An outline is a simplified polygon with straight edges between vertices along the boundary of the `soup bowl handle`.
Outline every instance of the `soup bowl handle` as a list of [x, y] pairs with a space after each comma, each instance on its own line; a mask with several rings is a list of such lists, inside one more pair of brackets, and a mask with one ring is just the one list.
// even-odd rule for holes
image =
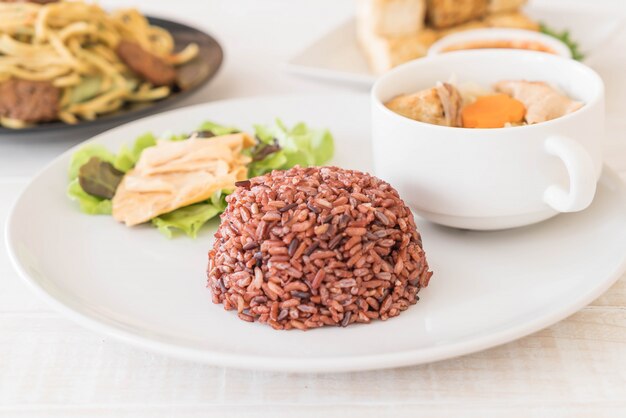
[[558, 185], [551, 185], [545, 191], [543, 197], [544, 202], [558, 212], [573, 212], [580, 211], [588, 207], [591, 203], [594, 197], [596, 189], [596, 178], [593, 161], [590, 155], [587, 151], [581, 144], [570, 138], [563, 136], [555, 135], [547, 138], [544, 145], [546, 152], [559, 158], [564, 164], [567, 170], [569, 178], [569, 191]]

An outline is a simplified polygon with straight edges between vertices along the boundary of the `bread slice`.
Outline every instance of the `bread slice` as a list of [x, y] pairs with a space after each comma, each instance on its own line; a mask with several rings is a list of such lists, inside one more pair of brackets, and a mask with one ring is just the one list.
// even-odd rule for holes
[[513, 12], [517, 10], [523, 6], [528, 0], [489, 0], [488, 9], [488, 13], [492, 13]]
[[466, 23], [449, 28], [436, 31], [437, 40], [451, 34], [468, 30], [493, 27], [494, 28], [509, 28], [516, 29], [537, 30], [539, 29], [539, 25], [524, 14], [519, 12], [507, 13], [500, 13], [487, 15], [484, 19], [471, 21]]
[[487, 12], [488, 0], [427, 0], [427, 15], [429, 24], [433, 27], [439, 29], [446, 28], [484, 17]]
[[438, 40], [439, 39], [451, 34], [468, 30], [488, 28], [489, 24], [484, 20], [473, 20], [468, 22], [448, 28], [444, 29], [435, 30], [436, 34]]
[[363, 30], [367, 30], [379, 36], [396, 36], [415, 35], [422, 29], [424, 25], [426, 6], [426, 0], [357, 0], [357, 24], [362, 26]]
[[411, 60], [422, 57], [426, 54], [429, 47], [437, 40], [436, 31], [426, 28], [417, 34], [397, 37], [387, 37], [378, 35], [366, 30], [359, 30], [357, 34], [359, 43], [367, 58], [371, 71], [377, 74], [381, 74], [398, 65]]
[[497, 13], [488, 15], [484, 20], [489, 27], [513, 28], [518, 29], [535, 30], [539, 30], [539, 24], [532, 20], [522, 12], [512, 12], [507, 13]]

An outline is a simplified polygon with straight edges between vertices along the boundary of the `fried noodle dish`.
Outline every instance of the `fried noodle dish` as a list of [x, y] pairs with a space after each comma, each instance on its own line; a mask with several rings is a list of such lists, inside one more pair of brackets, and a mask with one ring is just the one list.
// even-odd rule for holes
[[137, 10], [131, 9], [108, 12], [97, 5], [79, 1], [62, 1], [41, 3], [14, 2], [0, 2], [0, 124], [5, 127], [19, 129], [35, 123], [59, 120], [72, 125], [82, 120], [92, 120], [103, 114], [113, 112], [132, 102], [149, 102], [167, 97], [176, 86], [177, 73], [175, 67], [194, 59], [198, 53], [198, 45], [189, 43], [181, 52], [174, 53], [174, 39], [168, 31], [153, 25]]

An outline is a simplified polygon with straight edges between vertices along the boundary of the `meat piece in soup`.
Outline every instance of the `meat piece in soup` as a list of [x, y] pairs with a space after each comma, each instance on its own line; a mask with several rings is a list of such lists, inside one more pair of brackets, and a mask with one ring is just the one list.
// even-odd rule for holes
[[440, 83], [436, 87], [424, 90], [411, 94], [400, 95], [392, 99], [385, 104], [389, 109], [403, 116], [422, 122], [444, 126], [456, 127], [461, 126], [460, 110], [462, 105], [461, 95], [453, 85], [446, 83]]
[[493, 85], [496, 91], [509, 95], [523, 103], [526, 108], [525, 122], [529, 124], [533, 124], [555, 119], [578, 110], [583, 106], [582, 102], [572, 100], [567, 96], [559, 92], [545, 82], [534, 82], [522, 80], [516, 80], [512, 81], [501, 81]]

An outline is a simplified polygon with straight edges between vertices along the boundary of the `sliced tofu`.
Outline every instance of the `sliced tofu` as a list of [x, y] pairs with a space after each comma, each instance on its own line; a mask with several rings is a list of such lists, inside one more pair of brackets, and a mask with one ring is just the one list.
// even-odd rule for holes
[[429, 24], [438, 29], [452, 27], [475, 19], [479, 19], [485, 16], [487, 12], [488, 0], [427, 0], [427, 15]]
[[426, 9], [426, 0], [357, 0], [357, 23], [361, 28], [360, 30], [367, 31], [379, 36], [401, 36], [416, 35], [423, 29]]
[[142, 154], [136, 166], [126, 174], [117, 189], [112, 201], [112, 214], [115, 219], [129, 226], [140, 224], [160, 215], [183, 207], [209, 199], [216, 191], [234, 187], [235, 182], [247, 179], [247, 168], [250, 158], [242, 154], [243, 149], [253, 146], [255, 142], [248, 134], [239, 133], [205, 139], [190, 139], [182, 141], [160, 141], [156, 146], [146, 149]]

